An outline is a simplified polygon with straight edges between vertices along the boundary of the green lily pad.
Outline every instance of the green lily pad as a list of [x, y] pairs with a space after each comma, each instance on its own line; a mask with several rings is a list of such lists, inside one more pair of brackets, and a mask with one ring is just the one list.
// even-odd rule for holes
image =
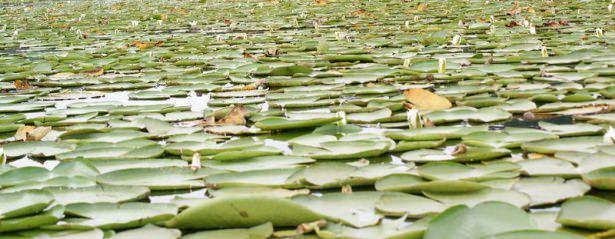
[[562, 205], [556, 220], [559, 223], [565, 226], [577, 227], [586, 229], [607, 230], [615, 227], [615, 219], [613, 211], [615, 210], [615, 203], [607, 200], [591, 196], [584, 196], [567, 200]]

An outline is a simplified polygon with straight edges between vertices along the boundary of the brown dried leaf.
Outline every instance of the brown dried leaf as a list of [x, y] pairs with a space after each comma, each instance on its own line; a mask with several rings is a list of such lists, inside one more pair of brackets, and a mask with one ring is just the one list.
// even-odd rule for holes
[[343, 186], [342, 184], [341, 191], [343, 193], [352, 193], [352, 186], [349, 184], [344, 184]]
[[514, 27], [522, 25], [520, 24], [519, 23], [515, 21], [512, 21], [506, 24], [505, 25], [505, 26], [510, 28], [513, 27]]
[[217, 122], [218, 124], [223, 125], [244, 125], [247, 123], [245, 117], [249, 115], [249, 111], [244, 107], [241, 105], [237, 105], [231, 109], [228, 114]]
[[217, 124], [215, 122], [215, 117], [213, 116], [208, 116], [210, 117], [206, 117], [198, 123], [200, 124], [198, 125], [203, 126], [209, 126]]
[[94, 76], [99, 76], [103, 74], [104, 74], [104, 68], [102, 67], [98, 67], [98, 68], [91, 70], [82, 71], [81, 74], [84, 74]]
[[428, 8], [428, 4], [424, 3], [420, 3], [417, 7], [417, 11], [421, 11], [421, 12], [426, 10]]
[[152, 42], [148, 42], [134, 41], [129, 45], [131, 46], [139, 48], [141, 50], [149, 48], [156, 46], [160, 46], [164, 44], [164, 41]]
[[310, 233], [311, 232], [315, 230], [325, 226], [327, 223], [327, 221], [323, 219], [313, 222], [300, 224], [297, 228], [297, 232], [300, 234]]
[[452, 155], [456, 155], [463, 154], [467, 152], [467, 146], [464, 144], [458, 144], [454, 149], [452, 153], [450, 154]]
[[255, 81], [255, 82], [245, 86], [239, 89], [240, 90], [248, 91], [249, 90], [255, 90], [260, 86], [266, 82], [266, 80], [264, 79], [259, 79]]
[[14, 83], [14, 87], [15, 85], [16, 89], [22, 90], [31, 88], [31, 86], [28, 80], [15, 80]]
[[451, 102], [446, 98], [426, 90], [418, 88], [414, 89], [409, 89], [404, 91], [404, 95], [407, 101], [409, 101], [414, 106], [412, 107], [420, 110], [439, 110], [451, 108], [452, 106]]

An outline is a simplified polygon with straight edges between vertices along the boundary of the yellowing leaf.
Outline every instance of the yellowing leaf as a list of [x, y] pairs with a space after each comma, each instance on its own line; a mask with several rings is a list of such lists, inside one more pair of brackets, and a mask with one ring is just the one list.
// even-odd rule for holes
[[418, 89], [411, 89], [404, 91], [404, 95], [407, 101], [409, 101], [416, 108], [420, 110], [438, 110], [451, 108], [452, 106], [451, 102], [446, 98], [426, 90], [416, 88]]
[[315, 5], [320, 6], [322, 6], [328, 4], [328, 1], [326, 0], [315, 0]]
[[260, 80], [256, 80], [255, 82], [245, 86], [240, 89], [241, 90], [247, 90], [245, 91], [251, 90], [255, 90], [261, 85], [267, 81], [263, 79], [258, 79]]
[[428, 5], [425, 3], [420, 3], [417, 7], [417, 11], [425, 11], [427, 9]]
[[15, 135], [15, 139], [19, 141], [39, 141], [43, 138], [50, 132], [52, 128], [50, 127], [43, 127], [27, 126], [23, 126], [19, 128], [18, 129]]

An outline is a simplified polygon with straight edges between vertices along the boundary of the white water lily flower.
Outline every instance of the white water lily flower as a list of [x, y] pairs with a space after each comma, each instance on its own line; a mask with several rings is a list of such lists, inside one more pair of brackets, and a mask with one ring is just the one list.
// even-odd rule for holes
[[535, 35], [536, 33], [536, 28], [534, 26], [530, 26], [529, 29], [530, 34]]
[[490, 17], [490, 22], [493, 23], [495, 22], [495, 18], [492, 14]]
[[410, 26], [410, 21], [405, 21], [404, 24], [405, 28], [409, 28]]
[[344, 111], [340, 111], [336, 113], [336, 116], [340, 117], [341, 119], [338, 123], [338, 125], [346, 125], [347, 123], [346, 113]]
[[439, 58], [438, 61], [438, 73], [442, 74], [446, 72], [446, 58]]
[[613, 8], [613, 4], [609, 4], [607, 8], [608, 10], [608, 12], [612, 12]]
[[132, 22], [131, 20], [131, 26], [133, 27], [137, 27], [139, 25], [140, 21], [133, 20]]
[[161, 20], [157, 20], [158, 25], [161, 26], [163, 25], [163, 21]]
[[419, 21], [419, 17], [416, 15], [415, 15], [413, 20], [416, 22], [417, 21]]
[[459, 28], [460, 27], [464, 27], [464, 24], [462, 20], [459, 20], [458, 23]]
[[13, 31], [12, 37], [15, 38], [18, 36], [19, 32], [19, 30], [17, 29]]
[[196, 26], [198, 22], [195, 20], [193, 21], [188, 22], [188, 24], [191, 25], [189, 26], [193, 28], [196, 27]]
[[598, 38], [602, 38], [604, 36], [603, 33], [603, 29], [601, 28], [596, 28], [595, 33], [596, 31], [596, 35]]
[[544, 46], [542, 46], [541, 49], [541, 56], [544, 57], [548, 57], [548, 55], [547, 48]]
[[615, 144], [615, 129], [611, 126], [609, 126], [609, 128], [605, 134], [604, 134], [603, 138], [603, 142], [607, 144]]
[[409, 123], [409, 128], [412, 129], [423, 128], [424, 123], [419, 111], [420, 110], [414, 109], [409, 109], [407, 112], [407, 119]]
[[526, 27], [530, 27], [531, 24], [530, 23], [528, 20], [524, 19], [522, 22], [522, 26]]
[[455, 46], [459, 46], [461, 42], [462, 38], [460, 35], [456, 35], [452, 38], [451, 43]]

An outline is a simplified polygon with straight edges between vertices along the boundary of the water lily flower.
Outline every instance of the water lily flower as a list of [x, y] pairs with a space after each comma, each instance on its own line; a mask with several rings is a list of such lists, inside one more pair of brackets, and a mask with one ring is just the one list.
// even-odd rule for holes
[[446, 72], [446, 58], [439, 58], [438, 61], [438, 73], [442, 74]]
[[163, 25], [163, 21], [161, 20], [157, 20], [158, 25], [161, 26]]
[[132, 21], [131, 22], [131, 26], [133, 27], [137, 27], [139, 25], [140, 21], [134, 20]]
[[405, 28], [409, 28], [410, 26], [410, 21], [405, 21], [404, 24]]
[[602, 38], [603, 36], [603, 29], [601, 28], [596, 28], [595, 33], [596, 31], [596, 35], [598, 38]]
[[613, 4], [609, 4], [607, 8], [608, 10], [608, 12], [612, 12], [613, 8]]
[[409, 128], [412, 129], [423, 128], [424, 124], [423, 120], [418, 109], [416, 109], [412, 108], [414, 109], [409, 109], [407, 112], [407, 119], [409, 123]]
[[340, 111], [336, 113], [336, 116], [340, 117], [341, 119], [342, 120], [338, 121], [338, 125], [346, 125], [347, 123], [346, 113], [344, 111]]
[[196, 20], [192, 21], [188, 22], [188, 23], [192, 29], [193, 28], [196, 27], [196, 26], [198, 22]]
[[489, 29], [490, 33], [491, 34], [495, 34], [495, 25], [490, 25], [490, 31]]
[[544, 46], [542, 46], [541, 49], [541, 53], [542, 57], [548, 57], [548, 55], [547, 48]]
[[529, 29], [530, 34], [535, 35], [536, 33], [536, 28], [534, 26], [530, 26]]
[[462, 38], [460, 35], [455, 35], [451, 41], [452, 44], [456, 46], [459, 46], [461, 42]]

